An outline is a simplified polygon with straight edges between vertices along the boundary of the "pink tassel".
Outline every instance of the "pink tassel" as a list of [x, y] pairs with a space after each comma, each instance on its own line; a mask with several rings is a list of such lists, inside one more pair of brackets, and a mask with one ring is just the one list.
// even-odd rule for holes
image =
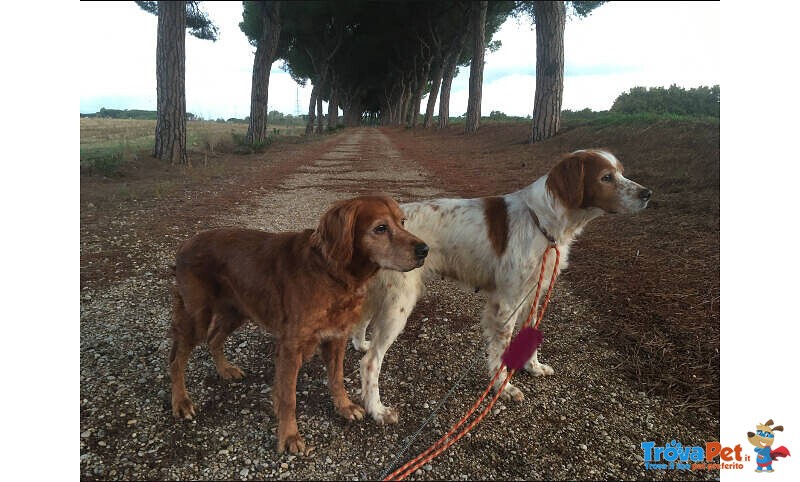
[[522, 369], [542, 342], [543, 336], [541, 332], [529, 326], [521, 330], [513, 339], [501, 357], [502, 360], [508, 368], [518, 370]]

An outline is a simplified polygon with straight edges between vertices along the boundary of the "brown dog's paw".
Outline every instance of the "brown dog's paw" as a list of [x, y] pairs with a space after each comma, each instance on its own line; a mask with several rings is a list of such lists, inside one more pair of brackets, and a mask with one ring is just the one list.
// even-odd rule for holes
[[298, 432], [287, 436], [282, 440], [278, 440], [278, 452], [282, 453], [288, 449], [289, 452], [293, 454], [306, 454], [306, 446], [304, 441]]
[[226, 380], [236, 379], [240, 379], [244, 377], [244, 372], [237, 366], [232, 364], [228, 364], [228, 365], [217, 370], [221, 377]]
[[346, 404], [337, 408], [337, 413], [344, 418], [350, 421], [357, 420], [362, 420], [366, 412], [364, 408], [357, 404], [351, 402], [348, 404]]
[[197, 415], [193, 404], [191, 400], [188, 396], [178, 399], [173, 399], [172, 404], [172, 409], [173, 415], [177, 418], [181, 418], [189, 420], [193, 419], [193, 417]]

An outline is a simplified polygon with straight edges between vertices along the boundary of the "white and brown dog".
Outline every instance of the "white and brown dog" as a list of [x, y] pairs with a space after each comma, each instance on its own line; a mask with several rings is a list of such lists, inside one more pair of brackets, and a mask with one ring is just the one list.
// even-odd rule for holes
[[[397, 423], [398, 411], [383, 405], [380, 399], [378, 379], [385, 353], [402, 330], [423, 289], [423, 279], [441, 275], [456, 281], [471, 290], [480, 289], [489, 294], [481, 320], [487, 350], [489, 375], [493, 374], [501, 364], [501, 355], [508, 343], [515, 327], [530, 310], [530, 301], [522, 301], [538, 280], [542, 253], [551, 244], [556, 244], [561, 252], [559, 271], [566, 267], [569, 247], [589, 221], [606, 213], [635, 213], [645, 208], [652, 194], [650, 190], [624, 177], [622, 164], [610, 152], [599, 150], [580, 150], [567, 155], [544, 176], [519, 191], [501, 196], [471, 199], [442, 199], [404, 204], [402, 208], [407, 218], [405, 228], [425, 240], [431, 248], [423, 269], [404, 273], [382, 270], [370, 284], [362, 315], [362, 322], [353, 331], [352, 342], [356, 348], [367, 352], [361, 361], [362, 394], [366, 410], [380, 424]], [[535, 376], [554, 374], [552, 368], [539, 362], [535, 351], [525, 368]], [[509, 382], [502, 393], [504, 399], [523, 400], [523, 393]], [[371, 343], [366, 340], [366, 328], [373, 323]], [[548, 260], [547, 273], [552, 271], [554, 260], [552, 255]], [[496, 390], [505, 376], [504, 372], [497, 381]], [[545, 279], [544, 291], [550, 281]]]

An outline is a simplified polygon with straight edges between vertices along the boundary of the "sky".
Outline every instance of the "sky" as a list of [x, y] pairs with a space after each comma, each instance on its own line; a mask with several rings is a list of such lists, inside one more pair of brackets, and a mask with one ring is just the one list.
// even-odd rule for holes
[[[720, 83], [719, 51], [721, 10], [719, 2], [608, 2], [583, 19], [568, 19], [565, 34], [565, 77], [563, 109], [608, 110], [619, 94], [635, 86], [655, 87], [676, 84], [687, 88]], [[156, 50], [156, 17], [143, 11], [132, 2], [80, 2], [77, 39], [81, 77], [80, 90], [80, 113], [93, 113], [103, 108], [156, 110], [155, 54]], [[215, 43], [186, 36], [186, 81], [187, 111], [208, 119], [248, 116], [254, 50], [237, 25], [241, 20], [241, 3], [208, 1], [201, 4], [219, 29], [219, 39]], [[509, 18], [493, 38], [502, 42], [502, 47], [495, 53], [487, 52], [481, 110], [484, 116], [496, 110], [515, 116], [526, 116], [532, 113], [535, 83], [535, 32], [528, 21]], [[311, 90], [309, 86], [300, 87], [280, 68], [281, 60], [273, 64], [270, 82], [269, 109], [294, 114], [306, 112]], [[462, 67], [452, 86], [450, 112], [454, 117], [467, 111], [469, 67]]]

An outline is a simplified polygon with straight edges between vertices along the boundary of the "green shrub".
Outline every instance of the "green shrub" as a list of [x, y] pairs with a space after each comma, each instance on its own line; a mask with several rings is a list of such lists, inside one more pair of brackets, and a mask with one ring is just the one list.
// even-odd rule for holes
[[124, 162], [137, 157], [134, 148], [126, 141], [121, 141], [113, 145], [90, 148], [82, 148], [80, 156], [80, 169], [82, 173], [90, 174], [98, 174], [108, 176], [116, 175]]
[[699, 116], [720, 117], [720, 86], [716, 85], [711, 87], [703, 86], [686, 90], [673, 84], [669, 88], [657, 87], [650, 88], [642, 87], [635, 87], [618, 96], [611, 108], [611, 112], [626, 114], [639, 114], [643, 113], [658, 114], [671, 114], [689, 116]]

